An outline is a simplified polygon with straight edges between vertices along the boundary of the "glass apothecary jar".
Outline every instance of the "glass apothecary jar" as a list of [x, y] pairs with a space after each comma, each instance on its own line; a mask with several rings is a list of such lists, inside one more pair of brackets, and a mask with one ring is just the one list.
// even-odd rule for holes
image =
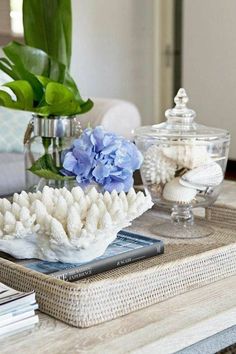
[[33, 115], [25, 134], [24, 144], [25, 148], [25, 160], [26, 182], [26, 189], [29, 191], [33, 191], [42, 190], [45, 185], [54, 188], [59, 188], [66, 187], [70, 189], [75, 185], [75, 181], [65, 178], [62, 176], [58, 176], [59, 172], [62, 167], [62, 159], [65, 151], [70, 148], [74, 139], [79, 136], [81, 130], [80, 125], [74, 116], [54, 116], [44, 117], [36, 115]]
[[135, 130], [135, 141], [138, 147], [142, 152], [144, 159], [141, 169], [141, 175], [145, 189], [151, 194], [154, 203], [162, 207], [172, 209], [171, 222], [166, 222], [157, 226], [156, 230], [158, 234], [168, 237], [183, 238], [195, 238], [209, 236], [212, 232], [211, 228], [203, 224], [194, 223], [193, 210], [194, 207], [206, 207], [212, 204], [217, 198], [222, 184], [227, 163], [230, 139], [229, 133], [225, 130], [208, 127], [195, 123], [196, 113], [187, 107], [188, 98], [184, 89], [180, 89], [177, 94], [174, 100], [176, 105], [173, 109], [169, 109], [165, 112], [166, 122], [151, 126], [144, 126]]

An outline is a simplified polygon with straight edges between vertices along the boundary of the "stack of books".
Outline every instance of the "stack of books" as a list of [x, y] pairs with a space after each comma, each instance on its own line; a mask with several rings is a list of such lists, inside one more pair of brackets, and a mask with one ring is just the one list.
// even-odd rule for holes
[[12, 334], [26, 329], [32, 328], [38, 321], [38, 317], [35, 313], [37, 306], [35, 299], [35, 293], [33, 292], [26, 293], [15, 290], [7, 286], [0, 282], [0, 336]]

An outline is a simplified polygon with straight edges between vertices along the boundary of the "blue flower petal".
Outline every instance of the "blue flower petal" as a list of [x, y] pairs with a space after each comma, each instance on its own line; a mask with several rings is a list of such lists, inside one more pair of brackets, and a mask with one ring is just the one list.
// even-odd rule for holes
[[64, 169], [69, 171], [73, 173], [74, 167], [77, 163], [77, 161], [75, 157], [73, 155], [71, 151], [67, 152], [67, 153], [64, 158], [63, 167]]
[[109, 165], [105, 165], [99, 162], [98, 163], [94, 169], [93, 170], [92, 174], [97, 182], [102, 183], [99, 181], [101, 181], [105, 178], [109, 176], [110, 172], [110, 167]]
[[114, 190], [115, 190], [119, 193], [124, 190], [124, 184], [122, 182], [118, 182], [113, 180], [109, 181], [108, 180], [105, 184], [104, 182], [104, 187], [105, 191], [112, 192]]

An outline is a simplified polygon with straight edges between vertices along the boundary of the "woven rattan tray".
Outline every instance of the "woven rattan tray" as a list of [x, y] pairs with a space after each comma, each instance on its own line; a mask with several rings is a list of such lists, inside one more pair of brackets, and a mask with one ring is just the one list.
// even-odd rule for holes
[[233, 181], [224, 181], [222, 191], [216, 202], [211, 207], [206, 209], [206, 218], [211, 222], [220, 224], [227, 227], [229, 225], [233, 228], [235, 229], [236, 225], [236, 183]]
[[[76, 327], [88, 327], [129, 313], [193, 289], [232, 275], [236, 273], [236, 231], [213, 226], [215, 231], [213, 235], [204, 239], [185, 241], [165, 239], [165, 254], [120, 268], [71, 283], [56, 279], [27, 269], [10, 261], [0, 258], [0, 280], [22, 291], [35, 290], [40, 310]], [[158, 218], [157, 211], [151, 210], [135, 221], [131, 228], [144, 234], [153, 235], [152, 230], [158, 231], [158, 225], [162, 220]]]

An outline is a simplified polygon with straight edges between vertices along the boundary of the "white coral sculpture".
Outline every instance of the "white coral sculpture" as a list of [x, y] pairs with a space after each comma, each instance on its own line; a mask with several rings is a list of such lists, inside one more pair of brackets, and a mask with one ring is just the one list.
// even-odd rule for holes
[[94, 187], [85, 193], [79, 186], [74, 188], [69, 192], [66, 188], [56, 189], [44, 187], [43, 192], [14, 194], [12, 204], [6, 199], [0, 199], [0, 250], [20, 259], [35, 258], [51, 261], [59, 261], [71, 263], [86, 262], [102, 255], [121, 229], [130, 225], [131, 221], [153, 206], [150, 196], [146, 196], [141, 192], [136, 193], [132, 188], [127, 194], [123, 192], [118, 194], [115, 190], [111, 193], [98, 193]]

